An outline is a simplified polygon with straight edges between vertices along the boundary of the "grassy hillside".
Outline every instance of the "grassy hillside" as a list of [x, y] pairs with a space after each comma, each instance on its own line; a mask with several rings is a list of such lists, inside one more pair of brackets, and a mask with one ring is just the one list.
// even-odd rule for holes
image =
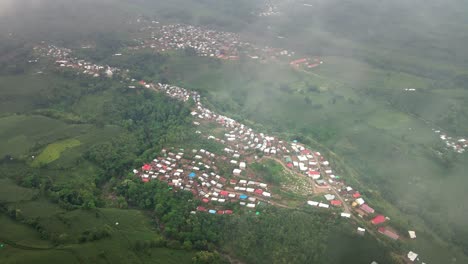
[[[445, 159], [433, 154], [433, 149], [437, 148], [439, 140], [432, 130], [432, 126], [412, 114], [393, 106], [382, 98], [366, 95], [363, 88], [357, 85], [361, 83], [372, 86], [372, 79], [381, 81], [380, 76], [385, 76], [385, 71], [366, 66], [372, 72], [364, 74], [365, 78], [353, 82], [354, 75], [340, 77], [345, 73], [336, 70], [336, 76], [332, 75], [334, 65], [326, 66], [318, 71], [319, 76], [295, 71], [285, 67], [237, 62], [225, 64], [203, 58], [176, 56], [167, 61], [165, 75], [170, 81], [199, 91], [207, 97], [209, 103], [222, 112], [276, 133], [286, 133], [292, 137], [313, 138], [345, 160], [345, 165], [356, 170], [356, 175], [342, 175], [352, 181], [358, 180], [369, 195], [377, 199], [385, 198], [389, 203], [383, 211], [389, 212], [390, 217], [401, 219], [402, 227], [410, 229], [414, 227], [421, 232], [436, 233], [447, 241], [455, 241], [459, 245], [464, 234], [456, 231], [468, 228], [461, 219], [466, 216], [457, 204], [455, 197], [464, 197], [463, 188], [458, 188], [463, 181], [462, 171], [466, 170], [465, 155], [452, 155], [448, 152], [449, 159]], [[425, 85], [430, 81], [408, 74], [394, 74], [390, 71], [390, 76], [383, 86], [378, 86], [375, 90], [391, 89], [396, 93], [395, 85], [402, 94], [403, 87], [420, 87], [428, 89]], [[431, 255], [434, 250], [438, 252], [433, 259], [442, 261], [457, 253], [448, 252], [446, 244], [428, 237], [428, 240], [418, 239], [422, 252]], [[399, 208], [399, 212], [392, 210], [390, 204]], [[438, 250], [442, 244], [446, 249]], [[430, 240], [437, 241], [430, 246]], [[336, 65], [339, 58], [334, 58]]]

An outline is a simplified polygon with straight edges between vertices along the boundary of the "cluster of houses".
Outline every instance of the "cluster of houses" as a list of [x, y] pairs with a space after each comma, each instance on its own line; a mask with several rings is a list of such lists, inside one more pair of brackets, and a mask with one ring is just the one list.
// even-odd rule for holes
[[[268, 203], [269, 199], [272, 195], [266, 183], [252, 180], [245, 177], [241, 176], [241, 172], [246, 171], [246, 163], [241, 161], [236, 163], [234, 166], [228, 166], [233, 163], [229, 161], [226, 156], [217, 155], [204, 149], [194, 149], [188, 152], [183, 149], [164, 149], [161, 156], [133, 171], [144, 182], [148, 182], [152, 180], [157, 180], [167, 182], [169, 186], [175, 190], [183, 190], [192, 192], [194, 196], [200, 200], [202, 205], [197, 207], [197, 211], [218, 214], [232, 214], [233, 210], [232, 203], [236, 203], [247, 208], [256, 208], [260, 202]], [[220, 175], [219, 167], [224, 166], [234, 167], [233, 172], [225, 175]], [[240, 155], [236, 160], [240, 160]], [[225, 209], [226, 205], [229, 209]]]
[[[318, 152], [311, 150], [304, 145], [296, 141], [291, 142], [282, 140], [277, 137], [256, 132], [251, 128], [231, 118], [215, 113], [202, 105], [199, 93], [175, 86], [160, 83], [156, 84], [139, 81], [137, 85], [163, 92], [170, 97], [183, 101], [191, 99], [196, 103], [190, 114], [195, 118], [194, 125], [199, 126], [203, 123], [214, 123], [223, 129], [224, 134], [215, 136], [210, 134], [202, 135], [208, 139], [213, 140], [225, 146], [222, 155], [217, 155], [204, 149], [195, 149], [188, 151], [181, 149], [164, 149], [159, 157], [132, 172], [144, 182], [155, 180], [164, 181], [175, 191], [180, 190], [190, 191], [200, 200], [200, 204], [193, 213], [202, 212], [213, 214], [233, 214], [234, 210], [238, 206], [254, 209], [261, 203], [271, 203], [272, 194], [270, 186], [257, 177], [249, 167], [250, 164], [264, 157], [272, 158], [282, 163], [284, 167], [297, 174], [301, 175], [312, 183], [316, 189], [325, 194], [316, 201], [307, 201], [308, 206], [324, 209], [339, 208], [345, 209], [340, 215], [344, 218], [351, 218], [353, 212], [363, 219], [370, 219], [370, 224], [374, 225], [379, 233], [391, 239], [397, 240], [401, 236], [386, 224], [389, 218], [377, 213], [361, 196], [360, 192], [347, 185], [342, 177], [336, 174], [329, 161]], [[68, 67], [79, 70], [88, 69], [87, 66], [92, 65], [94, 69], [102, 70], [106, 67], [88, 63], [70, 56], [70, 51], [52, 46], [45, 48], [36, 48], [45, 55], [57, 59], [60, 67]], [[365, 228], [358, 227], [358, 234], [365, 234]], [[415, 239], [416, 235], [414, 231], [409, 231], [409, 237]], [[229, 168], [228, 172], [220, 173], [220, 167]], [[123, 78], [132, 84], [138, 81], [128, 78]], [[119, 69], [107, 67], [117, 73], [123, 73]], [[417, 254], [413, 252], [409, 257], [416, 259]], [[352, 209], [348, 210], [348, 203]], [[202, 134], [201, 130], [195, 133]]]
[[315, 68], [323, 64], [323, 61], [322, 61], [318, 58], [311, 59], [307, 58], [303, 58], [295, 60], [294, 60], [290, 62], [290, 65], [295, 68], [305, 67], [308, 68]]
[[60, 67], [65, 68], [69, 68], [80, 71], [81, 73], [89, 75], [95, 77], [105, 76], [106, 77], [112, 78], [114, 74], [120, 73], [119, 69], [114, 67], [99, 65], [83, 60], [71, 56], [71, 50], [65, 48], [59, 47], [52, 45], [44, 45], [42, 46], [35, 46], [34, 51], [44, 56], [55, 59], [55, 63]]
[[191, 48], [200, 56], [216, 57], [223, 59], [230, 59], [235, 60], [239, 58], [239, 49], [250, 46], [250, 43], [241, 42], [239, 35], [234, 33], [211, 30], [189, 25], [179, 24], [172, 24], [168, 25], [154, 26], [149, 28], [151, 31], [151, 38], [142, 41], [144, 45], [139, 48], [151, 48], [161, 52]]
[[150, 48], [160, 52], [165, 52], [173, 50], [182, 50], [188, 48], [193, 49], [197, 55], [207, 57], [230, 60], [238, 60], [241, 55], [254, 60], [258, 60], [263, 62], [270, 61], [283, 61], [288, 62], [292, 67], [297, 68], [301, 67], [310, 68], [317, 67], [324, 62], [317, 58], [312, 59], [308, 58], [297, 59], [290, 61], [297, 53], [284, 49], [269, 47], [259, 47], [246, 41], [242, 41], [239, 35], [235, 33], [218, 31], [196, 26], [180, 24], [159, 25], [159, 23], [150, 25], [141, 29], [142, 32], [150, 31], [151, 37], [137, 40], [138, 45], [130, 49], [139, 49]]
[[270, 0], [266, 0], [264, 3], [264, 7], [262, 9], [258, 14], [258, 16], [263, 17], [273, 16], [281, 14], [278, 10], [278, 6]]
[[433, 129], [433, 130], [445, 144], [447, 148], [461, 154], [465, 152], [468, 147], [468, 139], [462, 138], [463, 137], [457, 138], [451, 137], [439, 130]]

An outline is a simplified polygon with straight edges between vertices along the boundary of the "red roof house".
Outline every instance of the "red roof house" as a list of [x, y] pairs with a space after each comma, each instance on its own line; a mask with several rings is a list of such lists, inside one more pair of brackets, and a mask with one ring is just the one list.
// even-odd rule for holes
[[262, 195], [263, 194], [263, 190], [259, 189], [256, 189], [254, 192], [257, 194]]
[[150, 164], [145, 164], [142, 166], [142, 170], [147, 171], [151, 170], [152, 168]]
[[375, 210], [371, 207], [366, 204], [362, 204], [364, 205], [361, 205], [360, 209], [361, 209], [367, 213], [370, 213], [371, 214], [375, 212]]
[[149, 178], [142, 178], [142, 181], [145, 182], [149, 182]]
[[237, 181], [235, 179], [231, 179], [230, 182], [231, 185], [233, 185], [237, 184]]
[[203, 197], [202, 202], [207, 203], [209, 202], [209, 199], [205, 198], [204, 199]]
[[205, 212], [208, 210], [206, 208], [202, 206], [198, 206], [197, 209], [197, 211]]
[[233, 211], [231, 210], [225, 210], [224, 213], [229, 215], [233, 214]]
[[397, 240], [399, 237], [399, 235], [394, 232], [389, 230], [384, 227], [380, 227], [379, 229], [378, 227], [378, 232], [392, 239]]
[[308, 174], [309, 176], [320, 175], [320, 172], [316, 171], [314, 171], [310, 170], [309, 172], [308, 170]]
[[218, 209], [217, 214], [224, 215], [224, 210], [219, 210]]
[[361, 196], [359, 192], [355, 192], [353, 195], [354, 198], [359, 198]]
[[377, 225], [385, 222], [386, 220], [385, 216], [383, 215], [378, 215], [373, 219], [371, 220], [372, 224]]
[[226, 191], [220, 191], [220, 195], [223, 196], [227, 196], [230, 194]]
[[307, 59], [305, 58], [301, 58], [303, 59], [298, 59], [290, 62], [291, 65], [296, 65], [298, 64], [307, 62]]
[[330, 203], [335, 206], [341, 206], [342, 204], [343, 203], [339, 200], [332, 200]]
[[290, 168], [294, 167], [293, 166], [293, 164], [291, 163], [287, 163], [287, 167]]

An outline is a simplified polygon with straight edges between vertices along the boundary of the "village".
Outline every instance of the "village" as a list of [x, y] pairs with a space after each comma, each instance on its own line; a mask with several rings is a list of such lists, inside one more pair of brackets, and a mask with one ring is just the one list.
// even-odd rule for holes
[[167, 52], [173, 50], [193, 49], [198, 56], [216, 58], [226, 60], [238, 60], [242, 56], [249, 59], [265, 63], [270, 62], [288, 64], [295, 69], [303, 68], [308, 69], [317, 67], [324, 63], [320, 58], [300, 58], [295, 52], [284, 49], [265, 46], [266, 47], [259, 47], [247, 41], [242, 41], [240, 35], [235, 33], [218, 31], [190, 25], [178, 24], [161, 25], [159, 22], [155, 21], [139, 30], [143, 33], [143, 37], [136, 39], [136, 42], [141, 44], [135, 46], [129, 47], [129, 50], [151, 49], [160, 52]]
[[447, 148], [448, 149], [460, 154], [464, 153], [468, 147], [468, 140], [462, 137], [453, 137], [449, 136], [445, 133], [440, 130], [432, 129], [434, 133], [438, 135], [438, 136], [444, 143]]
[[[191, 212], [195, 214], [200, 213], [223, 215], [232, 215], [241, 210], [256, 210], [257, 207], [267, 205], [291, 208], [283, 203], [281, 195], [273, 191], [274, 186], [256, 175], [249, 167], [254, 163], [266, 159], [270, 159], [280, 164], [291, 173], [306, 180], [310, 186], [308, 196], [315, 198], [301, 202], [304, 206], [316, 210], [328, 210], [333, 214], [338, 214], [345, 219], [352, 219], [357, 225], [356, 233], [363, 235], [368, 231], [372, 234], [376, 231], [383, 236], [393, 240], [406, 239], [416, 239], [416, 233], [410, 230], [407, 234], [400, 234], [391, 227], [391, 220], [381, 212], [377, 212], [359, 191], [346, 183], [346, 176], [337, 175], [331, 163], [322, 154], [295, 140], [287, 141], [274, 136], [255, 131], [247, 126], [231, 118], [216, 113], [202, 105], [200, 93], [176, 86], [136, 80], [126, 76], [129, 71], [100, 65], [73, 58], [70, 50], [56, 47], [52, 45], [34, 47], [35, 51], [45, 57], [52, 58], [58, 68], [70, 68], [93, 77], [104, 76], [111, 78], [119, 74], [127, 82], [130, 89], [148, 89], [165, 94], [170, 97], [186, 102], [191, 100], [195, 103], [191, 113], [194, 127], [199, 128], [195, 133], [224, 146], [222, 154], [216, 154], [205, 149], [186, 149], [182, 147], [168, 146], [154, 159], [133, 170], [134, 175], [145, 183], [152, 181], [165, 181], [172, 191], [190, 191], [201, 204]], [[409, 262], [419, 261], [418, 254], [411, 251], [407, 256]], [[217, 133], [209, 133], [214, 131], [200, 128], [212, 127], [216, 127]]]

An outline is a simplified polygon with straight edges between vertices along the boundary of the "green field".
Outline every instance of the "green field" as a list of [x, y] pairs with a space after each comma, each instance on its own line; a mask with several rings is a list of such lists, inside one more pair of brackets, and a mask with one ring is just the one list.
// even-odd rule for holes
[[32, 166], [36, 167], [42, 165], [50, 163], [60, 158], [61, 153], [68, 149], [76, 147], [80, 145], [82, 143], [78, 140], [74, 139], [67, 139], [69, 140], [65, 140], [47, 145], [47, 146], [32, 163]]
[[6, 179], [0, 178], [0, 201], [9, 203], [10, 202], [17, 202], [25, 200], [29, 200], [33, 197], [36, 192], [36, 191], [27, 188], [23, 188], [17, 185], [12, 181], [10, 179]]

